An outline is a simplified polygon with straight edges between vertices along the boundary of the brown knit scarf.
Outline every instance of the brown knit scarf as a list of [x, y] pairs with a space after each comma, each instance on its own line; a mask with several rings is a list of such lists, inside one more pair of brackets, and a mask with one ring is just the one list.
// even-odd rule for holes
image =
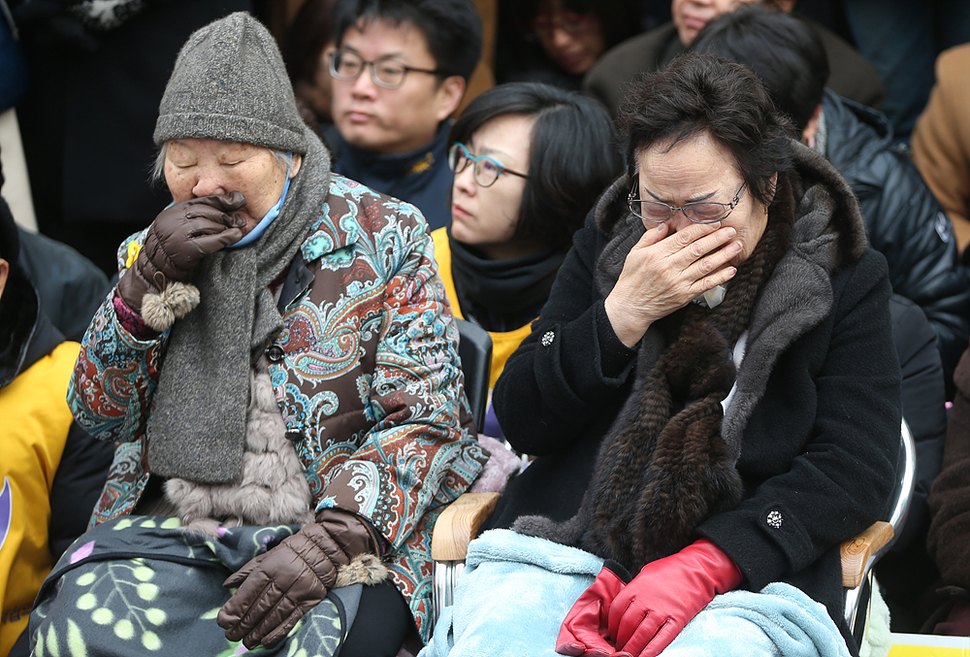
[[675, 552], [688, 544], [692, 530], [710, 515], [738, 504], [742, 490], [740, 478], [720, 431], [723, 412], [721, 404], [734, 384], [736, 372], [732, 357], [733, 346], [749, 324], [758, 295], [790, 244], [793, 221], [792, 189], [788, 177], [781, 177], [763, 237], [729, 284], [725, 300], [713, 309], [692, 303], [656, 324], [669, 346], [659, 354], [641, 344], [637, 380], [627, 404], [601, 445], [592, 479], [576, 517], [559, 524], [535, 517], [519, 518], [514, 529], [581, 547], [606, 559], [614, 559], [635, 573], [645, 564]]

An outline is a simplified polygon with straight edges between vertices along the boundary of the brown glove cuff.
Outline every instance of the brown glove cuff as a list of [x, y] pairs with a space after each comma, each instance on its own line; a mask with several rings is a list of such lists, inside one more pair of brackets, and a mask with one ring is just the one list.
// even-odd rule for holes
[[382, 542], [379, 535], [369, 522], [353, 513], [339, 509], [331, 508], [322, 510], [317, 514], [316, 521], [325, 528], [347, 560], [345, 564], [356, 555], [368, 553], [380, 556], [382, 552]]
[[327, 589], [333, 588], [337, 575], [337, 567], [348, 562], [349, 558], [345, 556], [326, 530], [320, 524], [310, 523], [303, 528], [289, 540], [280, 545], [286, 546], [293, 551], [300, 560], [311, 570], [322, 585]]
[[377, 554], [374, 534], [365, 521], [351, 513], [331, 510], [326, 510], [331, 512], [318, 517], [322, 522], [307, 524], [286, 543], [307, 565], [327, 589], [332, 588], [337, 578], [337, 567], [348, 565], [355, 556], [366, 553]]
[[146, 276], [137, 259], [120, 279], [116, 287], [118, 294], [127, 307], [140, 316], [142, 315], [142, 305], [145, 294], [158, 292], [158, 290]]

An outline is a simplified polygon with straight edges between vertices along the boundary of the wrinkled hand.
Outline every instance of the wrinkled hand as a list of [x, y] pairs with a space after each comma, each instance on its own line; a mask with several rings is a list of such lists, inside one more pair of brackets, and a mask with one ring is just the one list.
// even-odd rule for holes
[[245, 214], [235, 212], [246, 205], [246, 198], [239, 192], [232, 192], [226, 195], [201, 197], [177, 203], [159, 213], [149, 228], [143, 245], [136, 260], [117, 284], [118, 293], [129, 308], [140, 314], [144, 293], [163, 288], [167, 281], [179, 281], [187, 279], [202, 258], [242, 239], [246, 222]]
[[693, 617], [717, 595], [734, 589], [741, 583], [742, 575], [736, 564], [723, 552], [707, 539], [700, 539], [674, 555], [649, 563], [615, 596], [609, 609], [608, 628], [609, 636], [615, 641], [616, 657], [654, 657], [667, 647]]
[[376, 535], [367, 523], [351, 513], [328, 508], [317, 515], [318, 522], [308, 524], [264, 554], [253, 559], [225, 581], [223, 586], [239, 588], [222, 607], [217, 617], [217, 624], [226, 630], [226, 638], [231, 641], [242, 641], [246, 648], [252, 649], [261, 644], [269, 649], [286, 637], [304, 614], [322, 601], [337, 580], [337, 566], [349, 563], [354, 556], [367, 552], [375, 553], [378, 548]]
[[734, 240], [737, 231], [732, 227], [723, 227], [719, 224], [692, 224], [670, 236], [667, 224], [647, 224], [647, 230], [627, 255], [619, 279], [605, 301], [606, 311], [617, 337], [628, 347], [635, 346], [652, 323], [687, 305], [690, 301], [706, 291], [731, 279], [738, 270], [728, 264], [741, 253], [741, 242]]
[[576, 601], [563, 622], [557, 640], [556, 652], [568, 656], [592, 655], [598, 657], [608, 657], [614, 653], [614, 647], [608, 637], [608, 623], [610, 607], [615, 597], [623, 588], [630, 575], [619, 564], [607, 561], [591, 585]]

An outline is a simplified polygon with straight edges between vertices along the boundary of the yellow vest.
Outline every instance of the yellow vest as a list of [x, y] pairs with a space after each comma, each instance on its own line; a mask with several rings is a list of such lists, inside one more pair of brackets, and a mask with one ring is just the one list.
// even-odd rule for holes
[[[3, 454], [0, 458], [0, 627], [0, 655], [7, 655], [16, 640], [27, 626], [30, 611], [36, 595], [53, 565], [48, 543], [48, 531], [51, 513], [49, 495], [73, 419], [66, 401], [67, 386], [81, 346], [77, 343], [64, 342], [19, 375], [8, 385], [0, 390], [0, 442], [3, 446]], [[9, 527], [2, 522], [9, 517]]]
[[[493, 388], [508, 359], [519, 345], [531, 332], [531, 323], [512, 331], [504, 332], [489, 332], [492, 339], [493, 347], [489, 385], [489, 389]], [[439, 272], [445, 286], [448, 299], [455, 317], [465, 319], [461, 311], [452, 273], [452, 261], [446, 228], [441, 228], [432, 232], [436, 258], [439, 268]]]

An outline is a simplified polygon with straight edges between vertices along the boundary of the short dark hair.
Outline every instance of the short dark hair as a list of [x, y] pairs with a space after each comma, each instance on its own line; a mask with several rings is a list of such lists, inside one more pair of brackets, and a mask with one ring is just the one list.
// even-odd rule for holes
[[519, 115], [535, 118], [529, 153], [528, 174], [513, 238], [518, 239], [536, 239], [556, 248], [568, 249], [574, 232], [580, 227], [599, 195], [620, 173], [622, 166], [615, 129], [606, 109], [592, 98], [545, 84], [533, 82], [519, 82], [499, 85], [477, 96], [465, 109], [452, 128], [450, 142], [467, 142], [482, 125], [500, 116]]
[[362, 21], [364, 25], [371, 20], [377, 19], [396, 25], [413, 25], [421, 31], [427, 41], [430, 54], [434, 57], [441, 79], [456, 75], [468, 80], [476, 67], [481, 56], [483, 36], [481, 20], [471, 0], [338, 0], [332, 16], [332, 26], [335, 43], [340, 46], [347, 30]]
[[827, 55], [820, 38], [815, 31], [801, 20], [787, 13], [754, 5], [726, 14], [711, 22], [700, 32], [691, 45], [692, 50], [716, 55], [749, 67], [757, 74], [772, 95], [778, 108], [789, 115], [800, 133], [805, 127], [821, 102], [830, 71]]
[[793, 129], [789, 120], [777, 110], [770, 95], [756, 75], [748, 68], [716, 56], [689, 51], [673, 60], [668, 66], [655, 73], [642, 75], [634, 82], [620, 106], [618, 119], [627, 141], [627, 164], [632, 172], [636, 170], [638, 154], [652, 145], [668, 141], [671, 148], [681, 140], [706, 132], [730, 152], [750, 192], [761, 203], [769, 205], [774, 197], [773, 175], [792, 170], [791, 134]]

